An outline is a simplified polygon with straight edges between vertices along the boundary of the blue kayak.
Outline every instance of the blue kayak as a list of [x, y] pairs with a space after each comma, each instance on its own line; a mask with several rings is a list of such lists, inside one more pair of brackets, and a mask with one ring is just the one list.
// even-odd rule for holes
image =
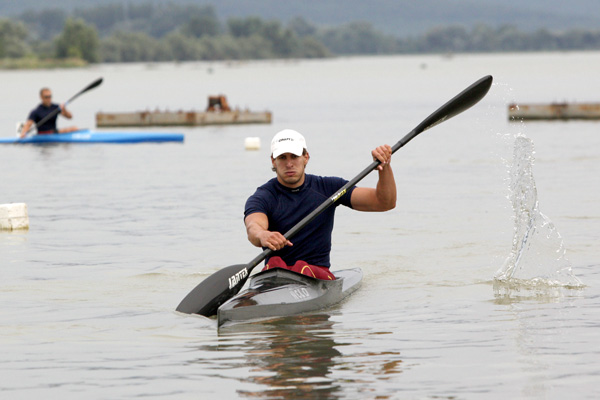
[[178, 133], [150, 132], [100, 132], [86, 129], [68, 133], [35, 135], [21, 139], [17, 137], [9, 138], [0, 138], [0, 144], [28, 144], [51, 143], [129, 143], [152, 142], [183, 142], [185, 135]]

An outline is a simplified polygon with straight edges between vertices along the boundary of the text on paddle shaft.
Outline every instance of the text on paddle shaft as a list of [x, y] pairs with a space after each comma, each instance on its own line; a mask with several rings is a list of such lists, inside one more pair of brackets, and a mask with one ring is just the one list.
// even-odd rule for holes
[[248, 276], [248, 272], [246, 267], [244, 269], [231, 276], [229, 279], [229, 289], [231, 289], [239, 283], [240, 281]]
[[342, 196], [346, 193], [347, 189], [345, 189], [335, 194], [331, 197], [332, 202], [335, 202]]

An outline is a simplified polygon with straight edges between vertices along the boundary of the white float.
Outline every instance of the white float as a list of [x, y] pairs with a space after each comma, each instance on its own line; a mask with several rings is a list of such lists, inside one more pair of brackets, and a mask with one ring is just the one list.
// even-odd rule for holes
[[27, 209], [27, 205], [24, 203], [12, 203], [8, 204], [0, 204], [0, 230], [8, 230], [29, 229], [29, 221]]
[[248, 150], [259, 150], [260, 148], [260, 138], [258, 137], [247, 137], [245, 140], [245, 149]]

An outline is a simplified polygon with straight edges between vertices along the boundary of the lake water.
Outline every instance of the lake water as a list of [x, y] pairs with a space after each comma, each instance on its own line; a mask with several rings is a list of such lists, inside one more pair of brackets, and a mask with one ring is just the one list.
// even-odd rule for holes
[[[274, 123], [263, 125], [158, 129], [185, 133], [184, 144], [0, 146], [0, 203], [25, 202], [29, 208], [30, 230], [23, 232], [0, 232], [0, 397], [5, 398], [254, 398], [551, 399], [600, 397], [599, 378], [600, 236], [600, 124], [589, 121], [508, 123], [508, 102], [598, 101], [600, 53], [570, 53], [342, 58], [332, 60], [162, 64], [100, 65], [78, 70], [0, 71], [2, 137], [14, 135], [15, 125], [37, 104], [39, 88], [50, 85], [56, 101], [66, 100], [100, 76], [104, 84], [69, 104], [75, 119], [58, 123], [94, 127], [95, 112], [205, 109], [208, 95], [224, 93], [234, 107], [273, 111]], [[370, 163], [370, 150], [382, 143], [394, 144], [432, 112], [476, 80], [491, 73], [495, 82], [487, 96], [472, 109], [423, 133], [395, 154], [393, 164], [399, 195], [396, 209], [382, 214], [360, 213], [339, 207], [334, 231], [333, 270], [360, 266], [365, 274], [362, 288], [341, 305], [325, 311], [261, 323], [237, 325], [217, 331], [215, 320], [175, 313], [176, 304], [200, 281], [225, 266], [247, 262], [261, 252], [247, 242], [242, 220], [244, 200], [270, 176], [269, 140], [276, 131], [290, 127], [305, 134], [311, 156], [308, 172], [352, 178]], [[260, 137], [263, 147], [257, 151], [244, 150], [245, 137]], [[537, 204], [513, 201], [517, 187]], [[523, 235], [534, 227], [535, 239], [521, 247]], [[368, 176], [361, 185], [375, 185], [375, 176]]]

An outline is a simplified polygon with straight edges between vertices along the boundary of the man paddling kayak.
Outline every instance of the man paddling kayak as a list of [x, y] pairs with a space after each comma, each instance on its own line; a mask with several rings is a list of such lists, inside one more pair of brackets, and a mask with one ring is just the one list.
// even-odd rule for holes
[[276, 134], [271, 143], [271, 161], [276, 177], [259, 187], [246, 203], [244, 217], [249, 241], [257, 247], [269, 248], [275, 252], [266, 261], [265, 269], [276, 268], [284, 268], [320, 279], [336, 279], [329, 270], [330, 264], [331, 238], [333, 228], [335, 208], [341, 204], [359, 211], [387, 211], [394, 208], [396, 203], [396, 185], [392, 169], [390, 165], [392, 150], [389, 145], [382, 145], [372, 151], [373, 159], [382, 162], [378, 167], [379, 179], [375, 188], [351, 187], [340, 197], [339, 201], [312, 221], [294, 237], [294, 242], [287, 240], [282, 233], [287, 231], [348, 182], [343, 178], [318, 176], [304, 173], [310, 157], [307, 148], [305, 139], [299, 132], [287, 128]]
[[[387, 146], [379, 147], [372, 152], [375, 160], [357, 175], [324, 200], [320, 205], [308, 214], [284, 234], [278, 243], [265, 241], [265, 236], [271, 234], [270, 229], [275, 231], [274, 227], [269, 225], [269, 217], [263, 212], [252, 210], [252, 202], [246, 207], [245, 220], [250, 241], [257, 246], [263, 246], [263, 240], [268, 247], [259, 255], [246, 264], [238, 264], [225, 267], [209, 276], [188, 293], [176, 308], [178, 312], [208, 316], [216, 314], [221, 306], [239, 292], [256, 266], [279, 249], [287, 250], [300, 247], [296, 235], [347, 194], [350, 189], [376, 169], [379, 170], [379, 179], [376, 189], [368, 190], [355, 188], [350, 194], [350, 205], [357, 209], [362, 209], [366, 204], [372, 206], [373, 201], [363, 201], [365, 197], [371, 198], [375, 195], [377, 204], [385, 198], [391, 200], [386, 208], [394, 208], [396, 196], [395, 184], [389, 163], [392, 154], [404, 146], [420, 134], [465, 111], [480, 101], [488, 93], [494, 79], [488, 74], [465, 89], [431, 114], [397, 142], [391, 149]], [[273, 139], [271, 156], [273, 167], [278, 174], [277, 182], [280, 177], [273, 153], [282, 143], [295, 141], [283, 134], [280, 143]], [[295, 146], [293, 155], [303, 160], [302, 173], [308, 160], [308, 151], [304, 155], [305, 141], [302, 147], [302, 156], [297, 156], [299, 146]], [[290, 170], [283, 173], [291, 178], [297, 173], [292, 169], [294, 163], [290, 163]], [[295, 248], [285, 238], [294, 238]], [[302, 186], [288, 190], [292, 192], [296, 189], [302, 193]], [[378, 168], [382, 162], [386, 163], [382, 168]], [[339, 279], [328, 283], [340, 283]], [[277, 212], [286, 211], [282, 207]], [[307, 180], [303, 172], [301, 176]], [[307, 185], [306, 181], [300, 185]], [[385, 195], [386, 192], [394, 195]], [[259, 216], [252, 217], [253, 213]]]
[[[68, 119], [72, 119], [72, 114], [67, 110], [65, 105], [52, 103], [52, 91], [48, 88], [41, 88], [40, 93], [41, 103], [33, 110], [31, 111], [27, 120], [23, 126], [20, 133], [20, 137], [24, 138], [30, 130], [34, 124], [36, 124], [38, 134], [43, 134], [66, 133], [76, 131], [77, 127], [70, 127], [57, 130], [56, 121], [59, 114], [62, 115]], [[42, 123], [38, 125], [41, 121]]]

